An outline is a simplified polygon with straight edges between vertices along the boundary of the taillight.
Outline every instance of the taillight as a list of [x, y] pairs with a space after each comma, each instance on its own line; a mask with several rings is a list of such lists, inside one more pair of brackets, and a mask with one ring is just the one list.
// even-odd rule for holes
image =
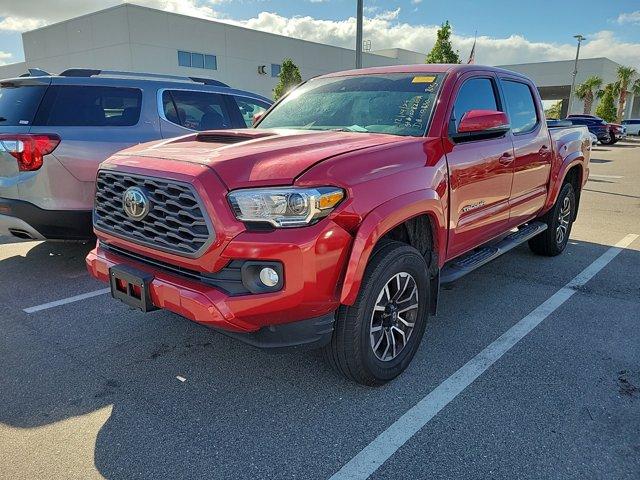
[[17, 160], [19, 171], [34, 171], [40, 169], [43, 164], [43, 157], [53, 152], [60, 142], [60, 137], [53, 134], [26, 134], [18, 135], [6, 134], [0, 136], [0, 145]]

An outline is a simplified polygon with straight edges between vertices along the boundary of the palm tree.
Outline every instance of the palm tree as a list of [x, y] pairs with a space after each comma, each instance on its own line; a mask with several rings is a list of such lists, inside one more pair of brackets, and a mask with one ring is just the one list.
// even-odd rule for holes
[[576, 88], [575, 94], [578, 98], [584, 102], [583, 114], [590, 114], [593, 103], [594, 97], [594, 90], [598, 91], [602, 85], [603, 81], [599, 76], [594, 75], [589, 77], [581, 84]]
[[615, 89], [619, 94], [616, 122], [621, 123], [624, 111], [627, 95], [632, 79], [636, 76], [637, 72], [635, 68], [620, 66], [617, 71], [618, 80]]

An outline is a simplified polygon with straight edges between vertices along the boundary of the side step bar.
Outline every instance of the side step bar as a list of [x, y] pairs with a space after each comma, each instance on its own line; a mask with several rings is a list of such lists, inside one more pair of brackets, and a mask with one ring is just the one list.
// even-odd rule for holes
[[443, 285], [454, 282], [469, 273], [541, 233], [547, 229], [547, 224], [542, 222], [533, 222], [519, 228], [519, 229], [500, 240], [475, 249], [468, 253], [447, 263], [442, 269], [440, 273], [440, 284]]

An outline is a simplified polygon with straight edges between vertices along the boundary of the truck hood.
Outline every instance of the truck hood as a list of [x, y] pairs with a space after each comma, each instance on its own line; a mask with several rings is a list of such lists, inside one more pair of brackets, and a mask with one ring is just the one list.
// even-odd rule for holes
[[213, 169], [229, 189], [267, 185], [284, 185], [293, 183], [296, 177], [317, 163], [325, 159], [357, 150], [399, 142], [406, 141], [410, 138], [383, 134], [323, 131], [239, 129], [210, 131], [178, 138], [138, 145], [122, 151], [115, 155], [109, 163], [118, 163], [118, 158], [126, 157], [129, 166], [134, 158], [141, 157], [141, 165], [147, 168], [153, 168], [153, 164], [143, 158], [154, 158], [201, 164]]

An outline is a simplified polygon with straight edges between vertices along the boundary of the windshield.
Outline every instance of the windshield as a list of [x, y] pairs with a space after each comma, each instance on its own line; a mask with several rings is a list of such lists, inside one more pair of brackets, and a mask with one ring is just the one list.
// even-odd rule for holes
[[35, 115], [41, 100], [47, 87], [43, 85], [31, 86], [14, 86], [10, 84], [2, 84], [0, 87], [0, 127], [5, 126], [13, 126], [30, 125]]
[[400, 73], [398, 74], [383, 74], [361, 75], [313, 79], [296, 89], [278, 104], [259, 124], [257, 128], [288, 128], [308, 130], [334, 130], [360, 132], [370, 132], [409, 136], [424, 136], [443, 76], [439, 74], [423, 74]]

